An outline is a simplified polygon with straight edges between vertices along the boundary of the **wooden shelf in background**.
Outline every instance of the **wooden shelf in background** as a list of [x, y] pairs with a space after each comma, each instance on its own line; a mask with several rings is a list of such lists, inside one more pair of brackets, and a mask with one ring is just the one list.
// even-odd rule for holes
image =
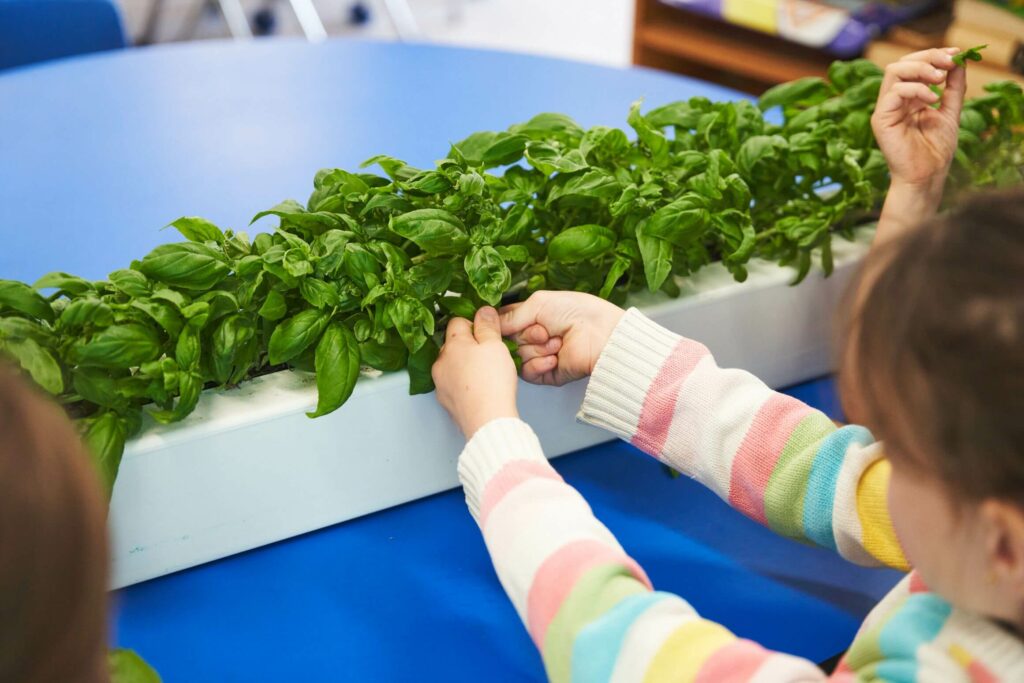
[[719, 21], [681, 9], [665, 5], [657, 0], [637, 0], [633, 60], [635, 64], [683, 73], [756, 94], [775, 84], [806, 76], [822, 76], [835, 58], [822, 51]]

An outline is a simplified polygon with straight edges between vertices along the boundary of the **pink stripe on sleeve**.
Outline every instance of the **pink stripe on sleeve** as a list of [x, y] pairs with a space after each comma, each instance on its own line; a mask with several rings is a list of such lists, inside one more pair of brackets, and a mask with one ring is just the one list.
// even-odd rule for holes
[[732, 681], [748, 681], [753, 675], [772, 654], [761, 646], [749, 640], [736, 640], [714, 652], [701, 667], [693, 683], [728, 683]]
[[780, 393], [773, 393], [759, 409], [734, 458], [731, 473], [729, 500], [730, 505], [762, 524], [767, 524], [764, 495], [771, 475], [787, 442], [799, 424], [813, 409], [796, 399]]
[[999, 683], [999, 679], [986, 667], [979, 660], [974, 660], [967, 666], [967, 672], [972, 683]]
[[541, 478], [557, 481], [563, 481], [562, 477], [546, 462], [542, 462], [530, 460], [514, 460], [504, 465], [485, 485], [480, 507], [480, 526], [483, 528], [490, 513], [499, 502], [512, 490], [522, 482], [534, 478]]
[[912, 571], [910, 576], [909, 587], [909, 591], [911, 594], [920, 593], [924, 593], [931, 592], [920, 575], [918, 571]]
[[637, 432], [632, 439], [633, 445], [650, 454], [656, 456], [660, 454], [664, 447], [675, 410], [680, 387], [702, 358], [709, 355], [708, 349], [701, 344], [682, 338], [667, 358], [654, 379], [644, 401], [639, 418]]
[[625, 568], [639, 581], [651, 589], [650, 581], [640, 566], [622, 551], [596, 539], [581, 539], [566, 544], [550, 555], [539, 567], [532, 581], [527, 600], [527, 628], [537, 647], [542, 650], [547, 630], [562, 604], [580, 579], [587, 571], [601, 565], [620, 564]]

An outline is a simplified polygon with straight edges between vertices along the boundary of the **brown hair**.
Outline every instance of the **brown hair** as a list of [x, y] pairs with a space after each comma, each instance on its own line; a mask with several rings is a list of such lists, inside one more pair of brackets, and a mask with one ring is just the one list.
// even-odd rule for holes
[[72, 425], [59, 408], [32, 389], [9, 368], [0, 366], [0, 577], [0, 681], [26, 683], [57, 681], [99, 682], [108, 680], [106, 669], [107, 592], [107, 552], [105, 506], [98, 481]]
[[922, 472], [936, 473], [958, 500], [976, 500], [995, 497], [1024, 503], [1024, 192], [1016, 191], [975, 195], [955, 209], [880, 247], [870, 260], [848, 314], [842, 346], [840, 388], [849, 416], [869, 427], [885, 442], [888, 457], [918, 466]]

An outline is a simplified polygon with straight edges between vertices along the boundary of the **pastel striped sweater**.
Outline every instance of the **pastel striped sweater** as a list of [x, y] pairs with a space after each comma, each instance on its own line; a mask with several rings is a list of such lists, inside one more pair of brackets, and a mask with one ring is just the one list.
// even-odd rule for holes
[[[769, 388], [745, 371], [720, 369], [704, 346], [666, 331], [634, 309], [626, 313], [602, 353], [589, 384], [579, 419], [610, 431], [707, 486], [740, 511], [783, 535], [833, 549], [852, 562], [907, 568], [886, 509], [889, 466], [867, 429], [855, 426], [837, 427], [821, 412]], [[550, 467], [531, 428], [517, 419], [500, 419], [487, 424], [474, 435], [460, 457], [459, 470], [469, 508], [481, 529], [499, 578], [539, 650], [550, 680], [557, 683], [694, 681], [739, 682], [826, 681], [826, 675], [810, 661], [764, 649], [699, 616], [683, 598], [654, 590], [648, 577], [593, 514], [585, 500]], [[872, 611], [831, 681], [1024, 681], [1024, 645], [991, 621], [958, 610], [929, 590], [911, 573]]]

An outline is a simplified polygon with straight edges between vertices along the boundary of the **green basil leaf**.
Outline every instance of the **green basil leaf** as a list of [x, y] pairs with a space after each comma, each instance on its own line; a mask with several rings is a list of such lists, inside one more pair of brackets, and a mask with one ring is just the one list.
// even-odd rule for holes
[[182, 315], [186, 319], [188, 327], [192, 329], [199, 330], [203, 329], [209, 320], [211, 315], [211, 307], [209, 303], [204, 301], [197, 301], [187, 305], [181, 309]]
[[613, 250], [616, 242], [616, 235], [611, 229], [598, 225], [582, 225], [570, 228], [556, 235], [548, 245], [548, 259], [557, 262], [573, 263], [590, 260], [601, 256]]
[[97, 405], [116, 410], [125, 410], [128, 403], [119, 391], [118, 382], [119, 377], [114, 375], [111, 371], [101, 368], [78, 367], [72, 371], [72, 380], [74, 391], [84, 399]]
[[459, 296], [446, 296], [438, 300], [439, 305], [453, 316], [473, 320], [478, 307], [470, 299]]
[[434, 333], [434, 315], [418, 300], [408, 296], [402, 296], [387, 303], [386, 311], [403, 342], [411, 353], [418, 351], [425, 342], [428, 335]]
[[115, 289], [131, 297], [145, 297], [149, 295], [151, 290], [151, 286], [146, 276], [137, 270], [127, 269], [123, 269], [112, 272], [108, 277], [108, 280]]
[[258, 313], [262, 317], [268, 320], [274, 321], [283, 318], [287, 312], [287, 306], [285, 298], [279, 291], [271, 289], [268, 293]]
[[416, 265], [408, 270], [408, 281], [415, 296], [422, 300], [432, 295], [443, 294], [450, 286], [454, 273], [454, 265], [452, 261], [447, 259], [432, 259]]
[[400, 370], [405, 367], [408, 354], [406, 346], [399, 336], [396, 334], [388, 336], [384, 343], [371, 339], [360, 343], [359, 348], [361, 362], [375, 369], [387, 372]]
[[509, 133], [526, 136], [533, 140], [557, 140], [563, 143], [575, 144], [581, 137], [584, 131], [573, 119], [563, 114], [555, 113], [542, 113], [535, 116], [525, 123], [514, 125], [509, 128]]
[[988, 48], [988, 44], [984, 45], [976, 46], [961, 52], [953, 56], [953, 60], [956, 65], [961, 67], [965, 65], [967, 61], [981, 62], [983, 58], [980, 51]]
[[317, 237], [312, 246], [312, 254], [316, 261], [315, 272], [322, 277], [327, 278], [336, 277], [342, 268], [345, 252], [345, 247], [354, 236], [351, 232], [340, 230], [331, 230]]
[[200, 398], [203, 387], [202, 379], [197, 373], [190, 371], [180, 371], [178, 377], [178, 398], [172, 410], [163, 410], [153, 411], [149, 414], [158, 422], [165, 424], [176, 422], [182, 420], [193, 412]]
[[157, 247], [144, 257], [138, 267], [141, 272], [148, 277], [173, 286], [194, 290], [210, 290], [228, 275], [229, 268], [220, 255], [209, 247], [203, 244], [189, 242], [162, 245]]
[[88, 297], [73, 300], [62, 312], [59, 319], [61, 326], [69, 330], [80, 329], [88, 324], [98, 328], [107, 327], [114, 323], [114, 315], [111, 307], [98, 298]]
[[647, 220], [639, 222], [636, 228], [637, 241], [642, 257], [646, 281], [651, 292], [655, 292], [659, 290], [672, 272], [673, 253], [672, 245], [666, 241], [659, 238], [648, 236], [645, 232]]
[[669, 143], [663, 132], [651, 124], [640, 112], [641, 102], [637, 101], [631, 105], [627, 121], [630, 126], [636, 131], [640, 142], [648, 151], [655, 165], [661, 165], [667, 162], [669, 151]]
[[252, 322], [244, 316], [237, 314], [226, 316], [214, 329], [211, 340], [211, 365], [213, 372], [213, 380], [219, 384], [225, 384], [231, 379], [236, 368], [236, 356], [248, 347], [248, 343], [255, 336], [255, 328]]
[[9, 339], [0, 339], [0, 355], [9, 355], [28, 374], [37, 385], [52, 395], [58, 395], [63, 392], [64, 388], [63, 374], [60, 365], [50, 351], [42, 346], [33, 338], [27, 337], [19, 340]]
[[0, 279], [0, 308], [6, 307], [34, 318], [50, 322], [54, 321], [54, 312], [49, 302], [36, 291], [27, 285], [16, 281]]
[[318, 391], [318, 404], [315, 412], [306, 414], [312, 419], [332, 412], [345, 403], [352, 393], [359, 375], [360, 365], [360, 353], [359, 346], [351, 330], [339, 323], [333, 323], [327, 327], [316, 347], [315, 356], [315, 367]]
[[181, 316], [173, 306], [167, 303], [159, 301], [135, 299], [131, 302], [131, 306], [144, 312], [174, 339], [180, 334], [184, 324]]
[[201, 295], [196, 301], [201, 303], [204, 302], [209, 304], [209, 318], [208, 322], [214, 322], [227, 315], [238, 312], [241, 307], [237, 297], [233, 294], [229, 292], [221, 290], [215, 290]]
[[32, 339], [45, 346], [54, 346], [54, 336], [52, 331], [38, 323], [24, 318], [13, 317], [0, 317], [0, 340], [7, 339], [17, 341], [24, 339]]
[[135, 323], [110, 326], [93, 336], [88, 342], [75, 344], [74, 349], [74, 357], [79, 365], [117, 369], [133, 367], [154, 359], [160, 354], [161, 346], [159, 337], [152, 328]]
[[687, 246], [703, 236], [710, 226], [710, 214], [697, 195], [687, 195], [657, 210], [645, 224], [644, 232], [645, 236], [661, 239], [681, 247]]
[[602, 169], [593, 169], [573, 176], [563, 185], [554, 187], [548, 197], [549, 201], [567, 198], [587, 198], [605, 200], [609, 200], [619, 197], [622, 191], [622, 186], [612, 174]]
[[608, 299], [619, 280], [629, 269], [631, 262], [628, 258], [621, 256], [616, 256], [599, 293], [600, 298]]
[[[165, 301], [175, 306], [179, 311], [183, 311], [189, 304], [187, 298], [177, 291], [164, 287], [158, 287], [153, 289], [151, 299]], [[137, 295], [141, 298], [147, 295], [144, 293]]]
[[183, 330], [176, 343], [175, 350], [175, 359], [179, 367], [183, 370], [191, 370], [199, 366], [201, 355], [201, 344], [198, 330], [190, 326]]
[[81, 296], [86, 294], [95, 292], [95, 287], [93, 283], [82, 278], [61, 272], [52, 272], [45, 275], [34, 284], [34, 288], [38, 290], [52, 288], [65, 293], [75, 296]]
[[392, 231], [401, 236], [412, 241], [427, 253], [432, 255], [459, 254], [464, 252], [469, 243], [462, 221], [454, 215], [441, 209], [419, 209], [391, 219], [389, 226]]
[[765, 111], [776, 106], [781, 106], [785, 107], [797, 105], [805, 106], [819, 104], [833, 95], [834, 91], [826, 81], [819, 77], [806, 77], [774, 86], [761, 95], [758, 105], [761, 110]]
[[111, 650], [108, 654], [108, 666], [110, 673], [111, 683], [161, 683], [161, 679], [157, 672], [152, 668], [133, 650], [119, 648]]
[[456, 152], [471, 166], [489, 168], [516, 163], [521, 159], [528, 139], [525, 135], [486, 131], [473, 134], [453, 146], [453, 153], [450, 157]]
[[464, 267], [470, 283], [481, 299], [493, 306], [498, 305], [505, 292], [510, 288], [512, 280], [511, 272], [496, 249], [490, 246], [480, 246], [472, 249], [465, 258]]
[[435, 386], [432, 377], [432, 368], [439, 355], [439, 347], [432, 339], [428, 339], [418, 351], [409, 356], [407, 367], [410, 381], [409, 386], [409, 395], [415, 395], [428, 393], [434, 390]]
[[269, 362], [273, 365], [285, 363], [295, 358], [312, 345], [319, 339], [328, 323], [330, 316], [316, 309], [307, 309], [287, 319], [275, 328], [269, 341], [268, 348]]
[[225, 241], [225, 236], [221, 229], [211, 222], [203, 218], [197, 217], [181, 217], [165, 227], [173, 227], [189, 241], [200, 243], [210, 241], [221, 243]]
[[572, 149], [564, 153], [554, 144], [546, 142], [531, 142], [527, 145], [525, 154], [528, 161], [545, 175], [550, 175], [555, 172], [570, 173], [586, 169], [589, 165], [586, 160], [578, 149]]
[[425, 170], [419, 173], [408, 181], [401, 185], [406, 192], [415, 195], [435, 195], [450, 190], [452, 186], [451, 181], [444, 175], [436, 171]]
[[127, 428], [124, 420], [112, 411], [104, 410], [94, 417], [81, 421], [84, 431], [83, 439], [99, 475], [108, 500], [113, 489], [127, 437]]
[[302, 297], [313, 307], [322, 309], [339, 305], [339, 299], [338, 291], [334, 286], [316, 278], [310, 277], [302, 280], [299, 284], [299, 290]]

